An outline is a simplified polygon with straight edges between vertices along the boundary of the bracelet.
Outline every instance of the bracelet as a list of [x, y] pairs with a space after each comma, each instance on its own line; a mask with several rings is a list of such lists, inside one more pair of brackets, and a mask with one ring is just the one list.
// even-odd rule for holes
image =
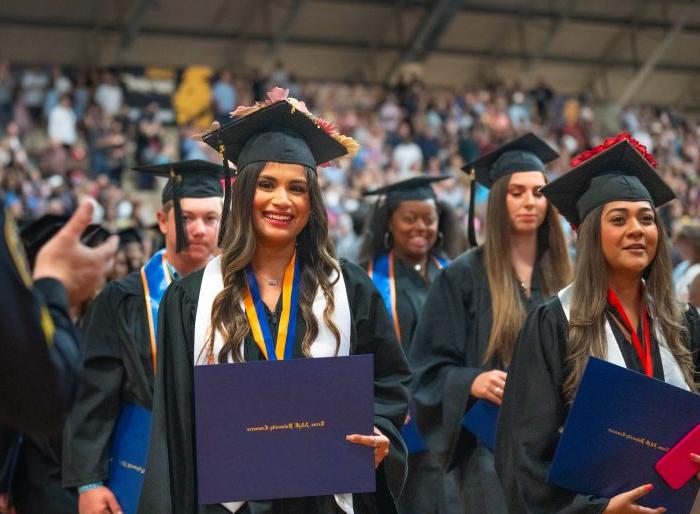
[[78, 493], [81, 494], [95, 488], [101, 487], [103, 486], [103, 482], [99, 481], [100, 482], [95, 482], [78, 487]]

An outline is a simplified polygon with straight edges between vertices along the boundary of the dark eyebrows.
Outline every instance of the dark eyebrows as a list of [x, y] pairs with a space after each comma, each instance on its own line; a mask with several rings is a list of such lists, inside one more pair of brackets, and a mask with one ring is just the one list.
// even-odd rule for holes
[[[618, 211], [625, 214], [629, 213], [629, 209], [621, 207], [617, 207], [619, 208], [614, 208], [609, 210], [606, 214], [610, 214], [616, 211]], [[643, 207], [637, 210], [638, 213], [645, 213], [654, 212], [652, 208], [650, 207]]]

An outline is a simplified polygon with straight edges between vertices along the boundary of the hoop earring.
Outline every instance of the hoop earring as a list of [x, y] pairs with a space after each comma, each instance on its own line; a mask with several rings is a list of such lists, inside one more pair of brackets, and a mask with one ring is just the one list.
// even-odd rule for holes
[[384, 239], [383, 240], [385, 249], [390, 250], [393, 243], [391, 234], [387, 231], [384, 235]]
[[436, 242], [434, 246], [435, 248], [442, 249], [444, 242], [444, 235], [442, 231], [438, 232]]

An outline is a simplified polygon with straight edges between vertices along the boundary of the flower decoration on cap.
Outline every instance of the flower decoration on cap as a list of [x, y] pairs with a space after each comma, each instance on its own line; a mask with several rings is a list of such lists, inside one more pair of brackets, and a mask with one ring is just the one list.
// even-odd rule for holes
[[267, 93], [267, 99], [256, 103], [252, 106], [239, 106], [232, 112], [228, 115], [232, 118], [247, 116], [273, 104], [284, 101], [290, 104], [292, 110], [301, 112], [307, 116], [321, 129], [334, 139], [344, 146], [350, 155], [354, 155], [360, 149], [360, 145], [352, 138], [341, 134], [334, 124], [312, 114], [308, 109], [304, 102], [288, 96], [290, 91], [279, 87], [275, 87]]
[[645, 146], [635, 139], [628, 133], [623, 132], [614, 137], [606, 138], [602, 144], [581, 153], [571, 159], [570, 164], [572, 168], [576, 167], [618, 143], [626, 139], [630, 144], [646, 161], [654, 170], [657, 166], [657, 162], [651, 153], [647, 150]]

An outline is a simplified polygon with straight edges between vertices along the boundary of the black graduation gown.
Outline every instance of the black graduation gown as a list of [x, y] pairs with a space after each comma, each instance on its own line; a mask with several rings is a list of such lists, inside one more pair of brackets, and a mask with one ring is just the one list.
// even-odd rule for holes
[[140, 271], [136, 271], [119, 280], [108, 284], [90, 305], [80, 324], [85, 341], [84, 356], [84, 374], [78, 398], [64, 428], [63, 481], [65, 487], [74, 487], [108, 479], [109, 460], [111, 436], [123, 404], [132, 403], [151, 409], [152, 405], [154, 380], [148, 320]]
[[[496, 466], [511, 512], [539, 514], [555, 513], [568, 514], [598, 514], [604, 511], [610, 499], [582, 495], [547, 483], [545, 479], [560, 437], [559, 429], [563, 426], [568, 412], [568, 406], [562, 395], [562, 388], [567, 372], [565, 363], [568, 327], [568, 322], [558, 298], [552, 298], [531, 313], [520, 335], [509, 370], [509, 375], [499, 418], [496, 453]], [[643, 370], [632, 345], [626, 341], [616, 324], [612, 321], [611, 327], [628, 369]], [[700, 346], [700, 322], [697, 314], [690, 308], [686, 314], [686, 324], [690, 331], [692, 348], [697, 368]], [[664, 376], [657, 342], [652, 339], [652, 354], [655, 378], [663, 380]]]
[[[480, 247], [463, 254], [441, 271], [432, 284], [415, 332], [409, 356], [409, 360], [414, 374], [413, 387], [417, 423], [431, 450], [445, 456], [447, 469], [455, 471], [449, 479], [458, 482], [448, 487], [457, 489], [446, 494], [455, 495], [446, 501], [450, 510], [462, 511], [503, 512], [502, 493], [493, 469], [493, 454], [461, 427], [461, 420], [476, 399], [470, 395], [472, 383], [480, 373], [503, 366], [498, 362], [484, 364], [483, 360], [488, 344], [492, 323], [491, 297], [484, 262], [484, 250]], [[540, 269], [536, 266], [533, 272], [530, 298], [523, 297], [528, 311], [544, 300], [539, 284]]]
[[[408, 473], [405, 486], [399, 501], [399, 514], [428, 514], [438, 512], [438, 498], [440, 494], [442, 479], [442, 464], [438, 456], [431, 452], [421, 452], [408, 455]], [[401, 335], [401, 343], [406, 354], [408, 354], [418, 320], [429, 291], [430, 283], [425, 281], [422, 275], [401, 259], [396, 257], [394, 262], [397, 303], [396, 307]], [[441, 269], [429, 258], [428, 263], [428, 276], [431, 282], [435, 279]]]
[[[148, 461], [139, 510], [140, 514], [203, 514], [229, 512], [219, 505], [197, 505], [197, 489], [193, 389], [193, 343], [197, 304], [204, 270], [191, 274], [168, 289], [159, 308], [158, 369], [154, 405], [154, 414]], [[368, 276], [361, 268], [345, 261], [341, 261], [352, 317], [351, 354], [374, 354], [375, 378], [375, 410], [374, 423], [391, 441], [390, 453], [377, 471], [377, 493], [354, 495], [354, 514], [391, 514], [396, 512], [395, 503], [405, 479], [406, 450], [399, 432], [407, 411], [410, 374], [404, 354], [396, 339], [382, 300]], [[247, 503], [239, 512], [255, 514], [336, 514], [339, 510], [332, 496]], [[248, 361], [263, 359], [261, 352], [250, 337], [244, 343], [244, 358]], [[294, 357], [300, 359], [304, 325], [299, 315], [295, 340]]]
[[0, 288], [4, 301], [0, 315], [0, 423], [24, 432], [39, 436], [50, 435], [60, 428], [77, 390], [80, 366], [79, 336], [70, 319], [68, 301], [65, 289], [58, 280], [51, 278], [39, 279], [33, 283], [12, 217], [0, 199]]

